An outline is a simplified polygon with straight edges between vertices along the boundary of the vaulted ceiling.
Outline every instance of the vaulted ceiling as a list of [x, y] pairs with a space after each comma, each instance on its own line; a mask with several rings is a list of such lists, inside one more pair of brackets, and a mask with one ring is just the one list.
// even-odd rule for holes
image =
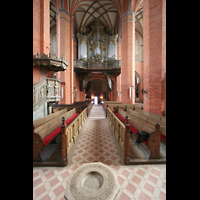
[[75, 14], [78, 28], [85, 26], [83, 27], [85, 27], [88, 25], [97, 18], [99, 18], [103, 24], [107, 27], [115, 27], [116, 25], [117, 14], [118, 12], [111, 1], [94, 1], [93, 3], [90, 1], [83, 1], [83, 3], [82, 1], [77, 9], [76, 8]]
[[124, 10], [134, 10], [136, 19], [135, 18], [136, 23], [135, 26], [138, 31], [142, 34], [143, 30], [143, 0], [50, 0], [50, 19], [51, 25], [49, 26], [53, 26], [56, 22], [56, 14], [57, 10], [55, 10], [59, 7], [62, 7], [66, 9], [69, 13], [74, 15], [74, 22], [76, 31], [79, 32], [79, 31], [82, 27], [86, 27], [92, 23], [96, 18], [99, 18], [103, 24], [107, 27], [112, 27], [117, 30], [118, 30], [119, 26], [119, 19]]

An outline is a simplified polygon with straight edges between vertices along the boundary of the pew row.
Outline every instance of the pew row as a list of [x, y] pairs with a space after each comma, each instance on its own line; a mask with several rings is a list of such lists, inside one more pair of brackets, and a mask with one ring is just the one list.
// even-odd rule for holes
[[130, 126], [128, 122], [128, 117], [125, 124], [121, 122], [115, 114], [107, 107], [106, 111], [106, 115], [108, 119], [110, 125], [113, 133], [114, 133], [114, 137], [115, 141], [119, 148], [121, 157], [124, 164], [129, 164], [130, 156], [130, 142], [128, 138], [130, 137]]
[[[155, 158], [155, 157], [159, 158], [160, 156], [160, 140], [162, 137], [161, 127], [160, 123], [156, 122], [154, 125], [154, 126], [140, 119], [133, 116], [129, 113], [117, 107], [118, 108], [114, 108], [115, 112], [116, 110], [118, 111], [114, 114], [116, 115], [125, 123], [126, 120], [125, 119], [128, 114], [130, 125], [130, 129], [138, 138], [138, 131], [144, 131], [148, 133], [150, 133], [148, 140], [142, 142], [147, 146], [151, 153], [149, 158]], [[159, 134], [155, 136], [151, 135], [156, 131], [160, 133]], [[156, 152], [154, 150], [150, 150], [153, 148], [152, 147], [157, 147]], [[154, 140], [155, 144], [153, 146], [152, 144], [152, 140]], [[158, 138], [155, 140], [155, 137], [160, 137]], [[157, 156], [154, 154], [157, 153]], [[151, 141], [150, 143], [149, 145], [149, 141]], [[140, 139], [139, 137], [138, 139]], [[153, 137], [154, 139], [152, 139]]]
[[143, 114], [143, 115], [148, 117], [157, 121], [159, 121], [159, 123], [163, 123], [161, 124], [166, 125], [166, 116], [157, 115], [157, 114], [142, 110], [135, 110], [141, 114]]
[[119, 101], [104, 101], [105, 104], [123, 104]]
[[64, 113], [65, 113], [71, 109], [65, 108], [61, 110], [56, 112], [57, 113], [53, 113], [44, 117], [41, 118], [34, 121], [33, 122], [34, 127], [37, 128], [42, 125], [50, 121], [63, 114]]
[[[67, 165], [70, 158], [79, 138], [81, 129], [83, 126], [88, 116], [88, 107], [86, 107], [72, 123], [68, 126], [66, 124], [66, 120], [64, 116], [62, 119], [61, 131], [62, 139], [62, 166], [66, 166]], [[91, 105], [90, 108], [92, 105], [91, 103]]]
[[117, 103], [104, 103], [106, 102], [102, 103], [102, 105], [104, 109], [105, 113], [106, 111], [106, 107], [108, 107], [111, 109], [109, 110], [114, 110], [114, 106], [115, 107], [119, 106], [120, 108], [125, 109], [127, 107], [133, 110], [139, 110], [143, 109], [143, 104], [139, 103], [131, 104], [125, 104], [119, 103], [121, 104]]
[[[145, 124], [141, 124], [145, 126], [143, 126], [143, 130], [150, 132], [149, 137], [147, 142], [147, 146], [145, 145], [139, 148], [143, 148], [145, 152], [149, 151], [150, 152], [146, 154], [147, 159], [130, 159], [130, 153], [131, 153], [130, 149], [132, 149], [132, 143], [130, 143], [130, 130], [132, 129], [136, 136], [138, 130], [137, 128], [133, 126], [131, 122], [129, 123], [130, 118], [126, 115], [127, 116], [123, 115], [127, 113], [121, 109], [117, 108], [119, 109], [119, 113], [114, 113], [107, 107], [106, 112], [108, 119], [115, 137], [114, 137], [116, 142], [120, 148], [121, 152], [122, 152], [121, 155], [124, 162], [124, 164], [149, 164], [162, 163], [166, 163], [166, 161], [165, 156], [161, 156], [160, 151], [160, 139], [161, 131], [159, 130], [161, 127], [159, 123], [155, 124], [154, 128]], [[119, 118], [116, 116], [121, 116], [119, 117], [123, 120], [119, 122]], [[138, 119], [137, 123], [141, 123], [141, 120]], [[124, 131], [124, 128], [125, 126], [128, 130]], [[121, 133], [121, 128], [123, 131], [122, 132]], [[135, 148], [136, 149], [140, 147]]]
[[[139, 110], [136, 111], [131, 109], [127, 107], [123, 110], [127, 112], [126, 116], [129, 112], [129, 115], [133, 116], [133, 118], [137, 120], [138, 119], [142, 120], [143, 121], [142, 124], [146, 124], [148, 127], [150, 124], [150, 127], [154, 128], [154, 125], [158, 122], [161, 126], [161, 127], [160, 131], [162, 132], [161, 137], [162, 142], [166, 143], [166, 119], [164, 120], [165, 117], [157, 115], [156, 114], [147, 112], [148, 111], [145, 111], [146, 115], [143, 114], [142, 110], [139, 111]], [[153, 115], [154, 114], [154, 116], [157, 116], [154, 118], [152, 117]], [[117, 110], [117, 108], [114, 109]], [[137, 124], [136, 125], [137, 127]]]
[[90, 101], [82, 101], [78, 102], [74, 102], [73, 104], [56, 104], [52, 105], [52, 113], [57, 112], [59, 110], [67, 108], [81, 107], [81, 110], [84, 110], [90, 103]]
[[[128, 109], [126, 110], [130, 112], [127, 112], [123, 110], [118, 107], [115, 107], [114, 109], [114, 113], [124, 122], [125, 122], [125, 118], [128, 114], [129, 118], [130, 125], [130, 129], [136, 136], [139, 130], [140, 131], [144, 131], [150, 133], [154, 131], [155, 129], [155, 123], [156, 125], [157, 121], [155, 121], [154, 125], [147, 123], [147, 119], [145, 122], [144, 119], [146, 118], [140, 118], [133, 115], [131, 114], [136, 111], [131, 110], [127, 108]], [[161, 133], [161, 139], [165, 137], [164, 136], [162, 133], [162, 124], [160, 129]], [[144, 141], [144, 144], [147, 145], [148, 145], [148, 141]], [[159, 121], [158, 123], [160, 124]], [[165, 141], [166, 143], [166, 140]]]
[[70, 124], [80, 113], [80, 108], [73, 108], [72, 110], [65, 112], [44, 124], [36, 128], [33, 125], [33, 161], [42, 161], [40, 154], [47, 145], [48, 144], [61, 132], [61, 123], [62, 117], [64, 117], [68, 120], [65, 121], [65, 124]]

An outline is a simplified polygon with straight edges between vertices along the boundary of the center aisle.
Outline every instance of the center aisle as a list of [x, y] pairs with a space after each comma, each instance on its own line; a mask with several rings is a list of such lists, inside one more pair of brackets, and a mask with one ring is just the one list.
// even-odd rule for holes
[[93, 105], [89, 115], [82, 130], [79, 140], [68, 166], [64, 167], [33, 167], [33, 199], [60, 199], [64, 200], [64, 194], [66, 187], [69, 174], [76, 170], [80, 166], [84, 163], [101, 162], [114, 169], [116, 176], [121, 187], [115, 199], [116, 200], [143, 199], [147, 200], [154, 199], [166, 199], [166, 164], [158, 165], [133, 165], [127, 166], [122, 163], [110, 129], [110, 126], [106, 117], [102, 105]]
[[78, 143], [72, 159], [72, 165], [75, 164], [78, 168], [81, 164], [86, 163], [97, 162], [101, 162], [108, 165], [121, 165], [120, 157], [118, 152], [112, 135], [109, 128], [109, 125], [105, 116], [105, 113], [102, 106], [100, 105], [94, 105], [91, 110], [90, 114], [85, 124], [82, 134]]

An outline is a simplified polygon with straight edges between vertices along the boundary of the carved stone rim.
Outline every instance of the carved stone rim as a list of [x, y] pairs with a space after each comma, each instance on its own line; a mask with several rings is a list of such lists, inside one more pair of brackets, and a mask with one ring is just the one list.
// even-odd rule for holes
[[[65, 192], [65, 196], [66, 198], [71, 200], [80, 199], [85, 199], [89, 198], [91, 200], [98, 200], [102, 199], [107, 200], [112, 200], [116, 196], [118, 192], [120, 187], [113, 169], [105, 165], [100, 162], [96, 162], [94, 163], [86, 163], [81, 166], [71, 174], [70, 175], [68, 179], [67, 186]], [[86, 191], [82, 184], [82, 178], [91, 172], [98, 172], [103, 178], [103, 180], [100, 188], [94, 191]]]

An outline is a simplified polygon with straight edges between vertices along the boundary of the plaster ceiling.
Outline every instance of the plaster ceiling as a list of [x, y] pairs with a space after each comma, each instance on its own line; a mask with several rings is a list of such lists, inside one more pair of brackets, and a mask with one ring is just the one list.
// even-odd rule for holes
[[78, 29], [88, 26], [89, 24], [97, 18], [99, 18], [104, 25], [108, 27], [114, 27], [116, 26], [117, 10], [111, 1], [93, 1], [95, 2], [87, 1], [82, 1], [79, 5], [79, 6], [75, 11], [76, 18], [77, 22]]
[[[75, 22], [77, 31], [79, 32], [82, 27], [86, 27], [92, 23], [96, 18], [99, 18], [103, 24], [107, 27], [112, 27], [117, 30], [118, 30], [119, 23], [117, 5], [119, 8], [119, 3], [120, 1], [122, 5], [123, 0], [92, 0], [94, 1], [88, 0], [69, 0], [69, 6], [75, 3], [76, 7], [74, 14]], [[143, 23], [143, 0], [139, 0], [138, 3], [137, 7], [137, 11], [135, 14], [135, 27], [142, 35]], [[56, 22], [56, 9], [54, 3], [50, 0], [50, 27], [55, 26]]]

